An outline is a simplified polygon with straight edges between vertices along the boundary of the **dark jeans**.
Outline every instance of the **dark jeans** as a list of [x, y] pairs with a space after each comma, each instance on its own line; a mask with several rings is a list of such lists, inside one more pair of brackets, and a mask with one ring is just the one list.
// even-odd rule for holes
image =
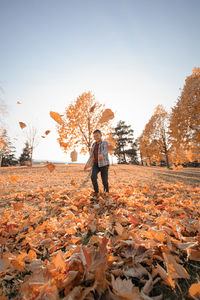
[[98, 193], [99, 191], [98, 183], [97, 180], [97, 176], [100, 171], [101, 173], [101, 177], [104, 188], [104, 192], [109, 192], [108, 179], [108, 171], [109, 165], [108, 165], [101, 167], [98, 166], [98, 163], [94, 162], [92, 169], [92, 171], [91, 178], [94, 189], [94, 191]]

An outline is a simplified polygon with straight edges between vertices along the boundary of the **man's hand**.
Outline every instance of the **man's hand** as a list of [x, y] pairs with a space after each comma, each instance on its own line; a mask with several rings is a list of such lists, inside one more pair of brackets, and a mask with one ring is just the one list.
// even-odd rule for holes
[[99, 159], [103, 159], [103, 155], [101, 153], [99, 156]]

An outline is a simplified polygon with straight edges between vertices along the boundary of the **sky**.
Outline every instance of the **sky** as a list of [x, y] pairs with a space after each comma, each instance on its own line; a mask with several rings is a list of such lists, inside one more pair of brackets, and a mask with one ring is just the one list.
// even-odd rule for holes
[[[33, 154], [33, 159], [42, 159], [52, 161], [70, 162], [70, 152], [66, 155], [57, 142], [58, 135], [55, 121], [50, 117], [49, 112], [54, 111], [63, 114], [66, 107], [81, 94], [87, 91], [91, 91], [97, 100], [115, 113], [114, 126], [120, 120], [125, 121], [127, 125], [131, 125], [135, 139], [141, 134], [146, 124], [152, 115], [156, 106], [161, 103], [169, 112], [178, 99], [185, 82], [186, 77], [191, 75], [193, 67], [200, 67], [200, 41], [199, 37], [200, 21], [200, 0], [189, 0], [99, 0], [0, 0], [0, 97], [7, 105], [7, 114], [4, 119], [9, 135], [17, 150], [16, 157], [20, 155], [24, 146], [24, 137], [26, 129], [19, 128], [19, 121], [32, 125], [37, 128], [40, 136], [47, 130], [52, 131], [45, 139], [41, 139]], [[88, 156], [78, 155], [78, 162], [86, 162]]]

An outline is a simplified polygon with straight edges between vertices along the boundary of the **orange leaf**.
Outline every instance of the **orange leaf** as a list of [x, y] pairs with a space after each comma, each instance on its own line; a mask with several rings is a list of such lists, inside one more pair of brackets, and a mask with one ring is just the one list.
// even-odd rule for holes
[[27, 126], [24, 122], [19, 122], [19, 124], [22, 129]]
[[50, 114], [51, 118], [52, 118], [60, 125], [64, 124], [63, 123], [63, 121], [59, 113], [51, 111], [50, 110]]
[[21, 210], [23, 206], [23, 203], [13, 203], [13, 207], [15, 211], [17, 210]]
[[31, 249], [30, 249], [28, 253], [28, 257], [31, 258], [36, 259], [37, 257], [37, 255], [35, 251]]
[[10, 177], [9, 180], [14, 183], [16, 181], [20, 178], [18, 177], [20, 176], [14, 175]]
[[72, 162], [77, 161], [77, 154], [76, 150], [73, 150], [70, 154], [71, 160]]
[[132, 224], [137, 225], [139, 224], [138, 220], [134, 217], [131, 215], [129, 215], [130, 220]]
[[45, 133], [47, 136], [50, 132], [50, 130], [46, 130]]
[[102, 114], [101, 119], [100, 117], [99, 123], [102, 123], [107, 122], [112, 119], [114, 118], [114, 113], [110, 110], [112, 109], [105, 109]]
[[52, 261], [56, 268], [62, 271], [66, 270], [65, 269], [65, 261], [63, 256], [63, 252], [62, 251], [58, 251], [56, 255], [52, 257]]
[[52, 172], [55, 168], [55, 166], [51, 163], [47, 163], [49, 164], [45, 166], [50, 170], [48, 171]]
[[192, 297], [200, 297], [200, 281], [199, 283], [195, 283], [190, 286], [189, 291], [189, 295]]

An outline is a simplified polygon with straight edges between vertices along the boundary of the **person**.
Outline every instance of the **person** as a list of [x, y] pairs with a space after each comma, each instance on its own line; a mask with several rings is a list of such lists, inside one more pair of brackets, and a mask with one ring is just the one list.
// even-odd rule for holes
[[108, 150], [105, 148], [108, 146], [108, 142], [103, 140], [102, 139], [102, 135], [101, 131], [97, 129], [93, 132], [93, 136], [95, 141], [92, 145], [90, 152], [90, 156], [84, 168], [84, 172], [85, 171], [90, 167], [92, 167], [91, 180], [93, 185], [94, 191], [93, 196], [98, 198], [99, 196], [99, 188], [97, 178], [97, 176], [99, 172], [101, 173], [101, 177], [104, 189], [104, 193], [107, 197], [109, 193], [108, 172], [109, 166], [110, 164], [108, 156]]

